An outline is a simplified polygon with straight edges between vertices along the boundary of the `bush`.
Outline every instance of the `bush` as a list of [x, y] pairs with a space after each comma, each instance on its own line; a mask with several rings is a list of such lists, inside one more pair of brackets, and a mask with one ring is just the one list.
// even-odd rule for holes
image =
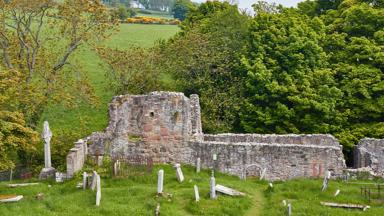
[[170, 19], [158, 18], [148, 17], [136, 16], [138, 17], [129, 18], [125, 20], [127, 24], [128, 23], [134, 23], [147, 24], [151, 24], [174, 25], [179, 25], [181, 22], [179, 20], [175, 19]]

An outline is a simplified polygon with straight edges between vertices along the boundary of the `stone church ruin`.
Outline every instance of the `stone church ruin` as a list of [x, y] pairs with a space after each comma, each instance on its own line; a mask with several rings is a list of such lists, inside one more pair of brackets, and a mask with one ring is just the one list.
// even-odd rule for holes
[[[302, 177], [308, 178], [313, 177], [322, 177], [328, 169], [334, 177], [341, 176], [346, 167], [341, 145], [333, 136], [316, 134], [312, 135], [238, 134], [219, 134], [215, 135], [203, 134], [201, 120], [199, 99], [198, 95], [192, 95], [188, 98], [183, 93], [169, 92], [153, 92], [147, 95], [122, 95], [114, 97], [109, 106], [109, 123], [104, 132], [96, 132], [82, 140], [83, 145], [78, 144], [67, 156], [67, 175], [72, 176], [74, 172], [81, 169], [86, 154], [97, 158], [108, 155], [112, 158], [139, 156], [145, 158], [151, 158], [152, 163], [180, 163], [194, 165], [199, 157], [202, 168], [213, 168], [219, 171], [239, 176], [244, 178], [248, 176], [260, 176], [263, 171], [267, 180], [281, 180]], [[364, 158], [364, 166], [368, 163]], [[360, 153], [366, 159], [365, 153]], [[378, 162], [384, 164], [379, 158]], [[83, 151], [87, 148], [87, 152]]]

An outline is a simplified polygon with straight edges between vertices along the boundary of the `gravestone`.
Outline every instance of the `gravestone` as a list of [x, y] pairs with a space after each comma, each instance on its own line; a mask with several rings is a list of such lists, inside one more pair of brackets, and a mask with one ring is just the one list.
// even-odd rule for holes
[[199, 158], [197, 158], [196, 165], [196, 173], [199, 173], [201, 169], [201, 159]]
[[263, 180], [265, 177], [266, 172], [267, 168], [264, 168], [261, 172], [260, 176], [260, 180]]
[[85, 172], [83, 172], [83, 190], [85, 190], [87, 185], [87, 173]]
[[96, 178], [97, 179], [96, 182], [96, 186], [97, 190], [96, 195], [96, 206], [99, 206], [100, 205], [101, 195], [101, 182], [100, 177], [98, 174]]
[[290, 216], [292, 215], [292, 207], [290, 202], [287, 206], [288, 206], [287, 211], [287, 215]]
[[322, 191], [325, 191], [328, 186], [330, 178], [331, 178], [331, 172], [327, 170], [325, 173], [325, 174], [322, 187]]
[[184, 181], [184, 177], [182, 172], [180, 164], [175, 164], [177, 178], [179, 182], [183, 182]]
[[194, 185], [195, 200], [197, 202], [199, 202], [200, 198], [198, 189], [197, 185]]
[[60, 183], [64, 182], [64, 179], [66, 179], [66, 174], [65, 173], [57, 172], [55, 174], [55, 178], [56, 182]]
[[163, 188], [164, 174], [164, 170], [159, 170], [158, 173], [158, 181], [157, 192], [158, 194], [162, 194], [163, 192]]
[[335, 197], [339, 195], [340, 192], [339, 188], [335, 193], [334, 195]]
[[92, 191], [96, 189], [95, 188], [97, 184], [97, 177], [98, 175], [96, 171], [93, 171], [92, 178], [91, 186], [90, 187]]
[[216, 199], [216, 188], [215, 177], [212, 176], [210, 179], [210, 198], [212, 199]]
[[52, 133], [49, 127], [49, 123], [46, 121], [44, 121], [43, 131], [42, 134], [42, 138], [44, 141], [45, 142], [44, 147], [44, 156], [45, 166], [41, 171], [39, 177], [39, 179], [47, 179], [55, 176], [56, 171], [51, 165], [51, 160], [50, 143], [52, 135]]
[[243, 193], [228, 187], [221, 185], [217, 184], [215, 187], [215, 189], [216, 191], [227, 195], [234, 196], [245, 196], [245, 194]]

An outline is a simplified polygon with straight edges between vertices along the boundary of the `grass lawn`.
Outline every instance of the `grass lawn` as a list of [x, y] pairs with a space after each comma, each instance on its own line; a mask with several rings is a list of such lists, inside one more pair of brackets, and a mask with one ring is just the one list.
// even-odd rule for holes
[[[20, 188], [7, 188], [4, 182], [0, 184], [0, 194], [19, 194], [24, 195], [24, 199], [17, 203], [12, 203], [0, 204], [0, 215], [16, 215], [20, 216], [27, 215], [133, 215], [153, 215], [157, 204], [160, 203], [160, 207], [161, 215], [173, 215], [177, 216], [186, 215], [244, 215], [247, 210], [251, 208], [253, 200], [253, 193], [256, 193], [261, 187], [259, 182], [242, 182], [236, 177], [219, 174], [217, 176], [217, 183], [232, 187], [245, 192], [250, 195], [243, 197], [234, 197], [219, 195], [218, 200], [209, 200], [209, 185], [210, 171], [206, 170], [196, 175], [193, 167], [182, 167], [184, 173], [185, 179], [183, 183], [177, 182], [174, 168], [170, 166], [155, 166], [151, 175], [143, 176], [136, 176], [124, 179], [120, 179], [102, 178], [101, 188], [102, 192], [101, 204], [99, 208], [95, 206], [95, 192], [88, 190], [76, 189], [76, 184], [81, 181], [81, 175], [75, 179], [62, 184], [51, 182], [52, 188], [47, 187], [49, 183], [42, 183], [36, 186], [31, 186]], [[157, 172], [160, 168], [164, 168], [164, 196], [160, 197], [156, 197], [157, 181]], [[197, 184], [199, 188], [201, 202], [197, 203], [195, 202], [193, 185]], [[36, 200], [35, 195], [39, 193], [44, 193], [44, 200]], [[167, 196], [168, 192], [171, 196]]]
[[[103, 130], [106, 126], [108, 122], [107, 113], [108, 109], [108, 105], [115, 93], [110, 89], [106, 80], [106, 68], [101, 59], [90, 49], [83, 48], [72, 58], [81, 63], [82, 68], [88, 76], [96, 95], [99, 99], [99, 103], [96, 108], [86, 104], [80, 104], [74, 108], [70, 108], [59, 105], [52, 105], [47, 108], [42, 116], [40, 126], [44, 120], [48, 120], [54, 133], [63, 130], [76, 131], [81, 136], [89, 135], [91, 132]], [[119, 31], [111, 38], [104, 43], [109, 46], [120, 49], [128, 49], [132, 46], [151, 47], [157, 40], [168, 38], [176, 34], [179, 28], [173, 25], [155, 25], [133, 24], [122, 24]]]
[[[102, 177], [102, 196], [100, 208], [95, 206], [95, 192], [88, 190], [76, 189], [76, 185], [83, 178], [79, 175], [74, 179], [64, 183], [44, 182], [39, 185], [20, 188], [7, 188], [5, 182], [0, 183], [0, 194], [13, 194], [24, 195], [24, 199], [17, 203], [0, 204], [0, 215], [16, 215], [20, 216], [27, 215], [153, 215], [157, 204], [160, 203], [161, 215], [228, 215], [239, 216], [243, 215], [250, 216], [264, 215], [268, 216], [285, 215], [287, 207], [282, 204], [282, 199], [292, 204], [292, 215], [358, 215], [375, 216], [384, 215], [384, 206], [379, 203], [369, 202], [360, 196], [360, 185], [350, 184], [339, 181], [330, 181], [328, 189], [324, 192], [320, 191], [322, 180], [294, 180], [283, 182], [275, 182], [272, 190], [268, 189], [268, 182], [251, 179], [243, 181], [237, 177], [216, 173], [216, 183], [231, 187], [246, 193], [246, 197], [232, 197], [219, 194], [218, 200], [209, 200], [209, 186], [210, 170], [205, 170], [196, 175], [192, 166], [182, 166], [185, 178], [184, 183], [178, 183], [176, 177], [174, 168], [168, 165], [154, 166], [152, 174], [148, 175], [134, 176], [122, 179], [113, 179], [106, 177]], [[366, 211], [325, 207], [320, 205], [320, 201], [360, 204], [367, 204], [372, 207]], [[164, 189], [164, 196], [156, 197], [157, 179], [157, 171], [162, 168], [165, 172]], [[198, 185], [201, 199], [199, 203], [195, 203], [193, 185]], [[39, 193], [44, 193], [44, 200], [36, 200], [35, 195]], [[334, 197], [334, 193], [337, 189], [341, 190], [339, 196]], [[50, 189], [47, 184], [53, 185]], [[168, 192], [172, 196], [167, 196]]]

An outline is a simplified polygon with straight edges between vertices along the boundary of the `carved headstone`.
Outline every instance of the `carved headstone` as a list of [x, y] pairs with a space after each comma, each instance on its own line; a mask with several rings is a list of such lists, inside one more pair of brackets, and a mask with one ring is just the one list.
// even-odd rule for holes
[[210, 198], [212, 199], [216, 199], [216, 188], [215, 177], [212, 176], [210, 179]]
[[162, 194], [163, 192], [163, 186], [164, 174], [164, 170], [159, 170], [158, 173], [158, 179], [157, 192], [158, 194]]
[[51, 160], [50, 143], [52, 135], [52, 133], [49, 127], [49, 124], [46, 120], [44, 123], [42, 135], [42, 139], [43, 139], [45, 143], [44, 146], [44, 156], [45, 166], [41, 171], [39, 177], [39, 179], [47, 179], [51, 177], [54, 177], [56, 172], [54, 168], [51, 165]]
[[183, 182], [184, 181], [184, 177], [182, 172], [180, 164], [175, 164], [177, 178], [179, 182]]
[[292, 207], [290, 202], [287, 206], [288, 206], [287, 211], [287, 215], [290, 216], [292, 215]]
[[194, 185], [195, 200], [197, 202], [199, 202], [200, 198], [198, 189], [197, 185]]
[[97, 190], [96, 195], [96, 206], [99, 206], [100, 205], [101, 195], [101, 182], [100, 177], [101, 176], [97, 175], [96, 186]]
[[85, 172], [83, 172], [83, 190], [85, 190], [87, 185], [87, 173]]
[[265, 168], [261, 171], [260, 176], [260, 180], [263, 180], [265, 177], [267, 168]]
[[201, 159], [199, 158], [197, 158], [196, 165], [196, 173], [199, 173], [201, 169]]

